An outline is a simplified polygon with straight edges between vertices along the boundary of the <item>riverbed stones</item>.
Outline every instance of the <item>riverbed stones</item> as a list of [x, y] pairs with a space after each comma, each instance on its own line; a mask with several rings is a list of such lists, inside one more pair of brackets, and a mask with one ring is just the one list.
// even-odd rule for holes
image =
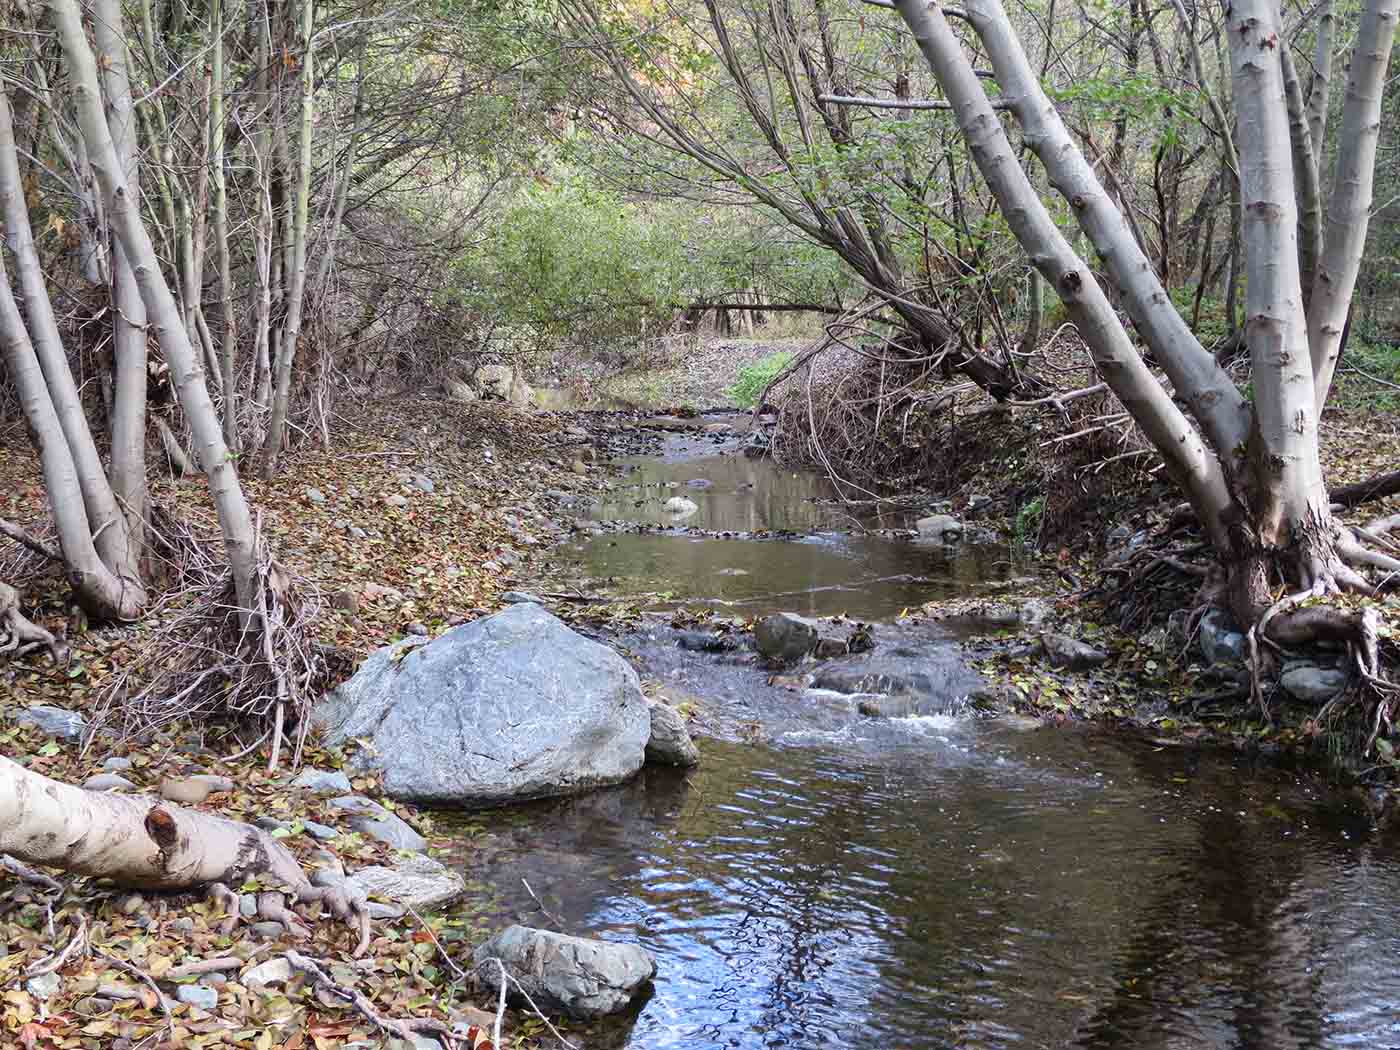
[[177, 986], [176, 997], [179, 1002], [207, 1011], [212, 1011], [217, 1008], [219, 1000], [219, 994], [217, 989], [202, 985], [190, 984]]
[[[649, 984], [657, 972], [654, 956], [639, 946], [574, 937], [513, 924], [474, 950], [472, 959], [482, 980], [492, 989], [499, 989], [500, 969], [489, 960], [499, 959], [515, 982], [545, 1013], [558, 1013], [582, 1021], [622, 1011]], [[510, 994], [516, 993], [516, 984], [510, 984]]]
[[374, 801], [358, 794], [330, 800], [330, 806], [349, 815], [348, 822], [353, 829], [397, 849], [416, 851], [427, 850], [427, 841], [402, 819]]
[[690, 735], [683, 715], [677, 709], [662, 701], [648, 699], [651, 726], [650, 735], [645, 750], [645, 761], [650, 764], [670, 765], [682, 767], [692, 767], [700, 762], [700, 754]]
[[344, 772], [338, 770], [327, 771], [306, 767], [291, 782], [290, 787], [319, 794], [350, 794], [353, 790], [350, 780]]
[[465, 892], [464, 877], [431, 857], [420, 854], [398, 859], [391, 867], [375, 866], [359, 869], [346, 878], [345, 885], [351, 893], [362, 898], [375, 895], [419, 911], [439, 906], [455, 899]]
[[1041, 647], [1052, 667], [1074, 671], [1086, 670], [1103, 665], [1108, 660], [1108, 655], [1086, 643], [1062, 634], [1047, 632], [1041, 636]]
[[1243, 663], [1245, 657], [1246, 641], [1244, 634], [1238, 630], [1226, 611], [1218, 608], [1209, 610], [1201, 620], [1199, 630], [1199, 644], [1207, 665]]
[[1291, 696], [1300, 702], [1320, 704], [1330, 700], [1347, 687], [1349, 676], [1345, 670], [1334, 667], [1325, 667], [1308, 664], [1296, 664], [1285, 668], [1280, 678], [1280, 685]]
[[135, 788], [135, 784], [126, 778], [114, 773], [101, 773], [87, 778], [81, 786], [88, 790], [103, 792]]
[[364, 767], [382, 770], [384, 791], [395, 798], [472, 807], [499, 805], [534, 798], [573, 794], [630, 778], [642, 766], [651, 720], [634, 670], [613, 651], [576, 633], [539, 605], [521, 602], [493, 615], [451, 629], [428, 644], [409, 638], [373, 653], [352, 678], [319, 704], [316, 716], [331, 747], [362, 737], [373, 743], [357, 760]]
[[663, 504], [663, 509], [666, 513], [677, 516], [685, 516], [695, 513], [699, 509], [698, 504], [687, 498], [679, 496], [673, 496]]
[[821, 637], [820, 626], [814, 621], [792, 613], [782, 612], [768, 615], [757, 622], [753, 630], [755, 646], [761, 655], [773, 661], [789, 663], [798, 661], [814, 651]]
[[965, 531], [964, 524], [948, 514], [934, 514], [918, 519], [916, 529], [921, 538], [948, 544], [958, 543], [963, 539]]
[[33, 705], [18, 715], [16, 721], [21, 725], [33, 726], [45, 735], [69, 742], [79, 740], [87, 729], [87, 723], [83, 717], [75, 712], [47, 705]]

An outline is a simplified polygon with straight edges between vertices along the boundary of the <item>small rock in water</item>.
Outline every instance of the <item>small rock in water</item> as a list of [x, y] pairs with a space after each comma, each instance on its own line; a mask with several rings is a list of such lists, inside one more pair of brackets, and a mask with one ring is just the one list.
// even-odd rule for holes
[[955, 543], [962, 539], [965, 528], [961, 522], [949, 515], [943, 514], [925, 516], [917, 521], [916, 526], [919, 535], [926, 538], [938, 540], [945, 543]]
[[320, 841], [329, 841], [338, 837], [339, 833], [336, 828], [308, 819], [303, 819], [303, 825], [306, 831], [314, 838]]
[[699, 508], [697, 504], [685, 497], [675, 496], [667, 500], [663, 505], [663, 509], [666, 513], [678, 516], [687, 516], [696, 512]]
[[706, 479], [698, 478], [687, 481], [687, 487], [694, 489], [708, 489], [713, 487], [713, 482]]
[[700, 760], [700, 754], [690, 735], [683, 715], [675, 708], [664, 702], [648, 699], [651, 722], [651, 733], [645, 749], [645, 758], [648, 763], [686, 767], [697, 765]]
[[1047, 657], [1053, 667], [1071, 670], [1084, 670], [1102, 665], [1108, 660], [1107, 654], [1085, 643], [1061, 634], [1047, 633], [1042, 636], [1042, 646]]
[[478, 947], [472, 955], [484, 982], [493, 989], [499, 987], [500, 971], [496, 965], [479, 965], [490, 959], [499, 959], [507, 972], [541, 1009], [579, 1019], [592, 1019], [623, 1010], [656, 974], [655, 958], [641, 946], [585, 939], [517, 925], [509, 927]]
[[768, 615], [754, 626], [754, 638], [756, 647], [763, 656], [775, 661], [792, 662], [802, 659], [815, 649], [820, 637], [819, 627], [815, 622], [791, 613], [784, 612]]

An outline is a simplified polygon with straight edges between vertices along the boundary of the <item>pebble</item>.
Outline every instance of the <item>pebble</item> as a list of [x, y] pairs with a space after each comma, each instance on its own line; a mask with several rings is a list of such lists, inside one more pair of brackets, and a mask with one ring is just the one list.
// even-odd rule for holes
[[146, 903], [144, 897], [139, 894], [130, 894], [120, 900], [119, 909], [123, 914], [130, 916], [135, 914], [140, 911], [144, 910]]
[[408, 500], [405, 496], [396, 493], [385, 497], [384, 501], [387, 505], [398, 508], [402, 508], [408, 506]]
[[105, 773], [116, 773], [128, 770], [132, 768], [132, 759], [121, 756], [113, 756], [104, 760], [101, 767]]
[[85, 789], [93, 791], [107, 791], [132, 788], [136, 786], [129, 780], [115, 773], [101, 773], [88, 778], [81, 784]]
[[328, 841], [338, 837], [340, 832], [336, 828], [310, 820], [303, 819], [303, 824], [307, 832], [314, 838], [321, 841]]
[[420, 622], [413, 622], [407, 625], [406, 634], [423, 637], [429, 635], [429, 631], [426, 625]]
[[217, 988], [227, 983], [228, 979], [224, 973], [218, 972], [213, 972], [200, 976], [198, 983], [207, 986]]
[[326, 771], [308, 767], [303, 769], [289, 785], [293, 788], [310, 791], [320, 794], [348, 794], [354, 790], [347, 775], [340, 770]]
[[34, 997], [40, 999], [48, 999], [58, 994], [62, 985], [62, 978], [55, 972], [50, 972], [28, 979], [25, 984], [26, 990]]
[[203, 985], [193, 984], [179, 985], [176, 990], [176, 998], [181, 1002], [206, 1011], [212, 1011], [218, 1007], [219, 993], [216, 989]]
[[358, 526], [353, 525], [348, 529], [349, 533], [353, 538], [360, 539], [365, 539], [367, 536], [367, 532]]
[[313, 487], [307, 487], [304, 492], [306, 499], [313, 504], [322, 504], [326, 502], [326, 497], [320, 490]]
[[282, 923], [269, 920], [252, 923], [250, 930], [254, 936], [263, 939], [275, 939], [282, 936], [285, 932], [285, 928]]
[[431, 479], [421, 474], [415, 474], [412, 478], [412, 485], [424, 493], [431, 494], [435, 491], [435, 484]]
[[255, 894], [245, 893], [239, 897], [239, 912], [241, 917], [245, 919], [253, 919], [257, 914], [257, 899]]
[[254, 822], [255, 826], [265, 831], [271, 832], [280, 830], [285, 831], [290, 831], [290, 826], [288, 823], [278, 819], [265, 816], [261, 816], [256, 818]]
[[191, 935], [194, 931], [196, 926], [194, 918], [183, 916], [176, 919], [170, 924], [170, 928], [174, 931], [183, 935]]
[[287, 982], [292, 977], [292, 966], [286, 958], [280, 957], [265, 961], [244, 972], [240, 980], [243, 985], [251, 989], [261, 988], [271, 984]]

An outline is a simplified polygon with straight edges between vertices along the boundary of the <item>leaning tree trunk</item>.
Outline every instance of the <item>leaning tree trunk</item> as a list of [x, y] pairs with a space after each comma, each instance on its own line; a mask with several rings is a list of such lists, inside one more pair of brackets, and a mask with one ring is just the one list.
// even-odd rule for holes
[[125, 183], [124, 172], [113, 145], [98, 86], [96, 63], [86, 38], [76, 0], [48, 0], [59, 35], [78, 112], [80, 130], [91, 154], [93, 169], [106, 200], [113, 229], [129, 259], [151, 323], [170, 367], [177, 395], [193, 432], [197, 456], [216, 506], [239, 605], [246, 617], [256, 606], [255, 581], [256, 565], [255, 539], [252, 518], [220, 426], [220, 420], [209, 395], [199, 357], [190, 340], [178, 306], [166, 282], [146, 230]]

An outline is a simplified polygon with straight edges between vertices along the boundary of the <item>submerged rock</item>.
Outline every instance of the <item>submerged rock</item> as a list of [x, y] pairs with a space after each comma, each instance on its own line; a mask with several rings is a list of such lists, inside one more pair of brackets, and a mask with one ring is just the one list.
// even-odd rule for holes
[[683, 715], [677, 709], [662, 701], [648, 700], [651, 723], [651, 733], [645, 749], [645, 759], [647, 763], [688, 767], [696, 765], [700, 762], [700, 754], [690, 735]]
[[1245, 657], [1246, 641], [1244, 634], [1237, 630], [1229, 614], [1222, 609], [1211, 609], [1201, 620], [1199, 630], [1199, 644], [1207, 665], [1243, 663]]
[[316, 717], [332, 747], [363, 736], [373, 745], [357, 759], [362, 765], [382, 770], [384, 790], [392, 797], [475, 807], [574, 793], [625, 780], [640, 769], [652, 723], [634, 670], [615, 652], [576, 633], [537, 604], [523, 603], [448, 631], [428, 644], [411, 638], [374, 652], [353, 676], [318, 705]]
[[820, 628], [816, 622], [794, 614], [785, 612], [767, 615], [754, 626], [755, 645], [760, 654], [772, 660], [784, 662], [796, 662], [814, 651], [820, 639]]
[[947, 543], [956, 543], [962, 539], [965, 531], [964, 525], [954, 517], [944, 514], [935, 514], [919, 519], [915, 524], [920, 537]]
[[675, 496], [667, 500], [663, 505], [663, 509], [666, 513], [678, 516], [683, 516], [695, 513], [699, 508], [695, 502], [685, 497]]
[[398, 860], [392, 867], [374, 866], [361, 869], [347, 877], [344, 884], [353, 894], [364, 897], [375, 895], [417, 910], [435, 907], [451, 901], [465, 893], [465, 881], [463, 876], [430, 857], [421, 854]]
[[472, 957], [478, 975], [489, 988], [500, 989], [500, 968], [490, 960], [499, 959], [507, 972], [541, 1009], [579, 1019], [595, 1018], [622, 1011], [656, 974], [655, 957], [639, 946], [573, 937], [513, 924], [477, 948]]
[[397, 849], [416, 851], [427, 850], [427, 841], [407, 823], [381, 805], [363, 796], [353, 795], [331, 800], [329, 806], [350, 814], [348, 822], [353, 829]]

